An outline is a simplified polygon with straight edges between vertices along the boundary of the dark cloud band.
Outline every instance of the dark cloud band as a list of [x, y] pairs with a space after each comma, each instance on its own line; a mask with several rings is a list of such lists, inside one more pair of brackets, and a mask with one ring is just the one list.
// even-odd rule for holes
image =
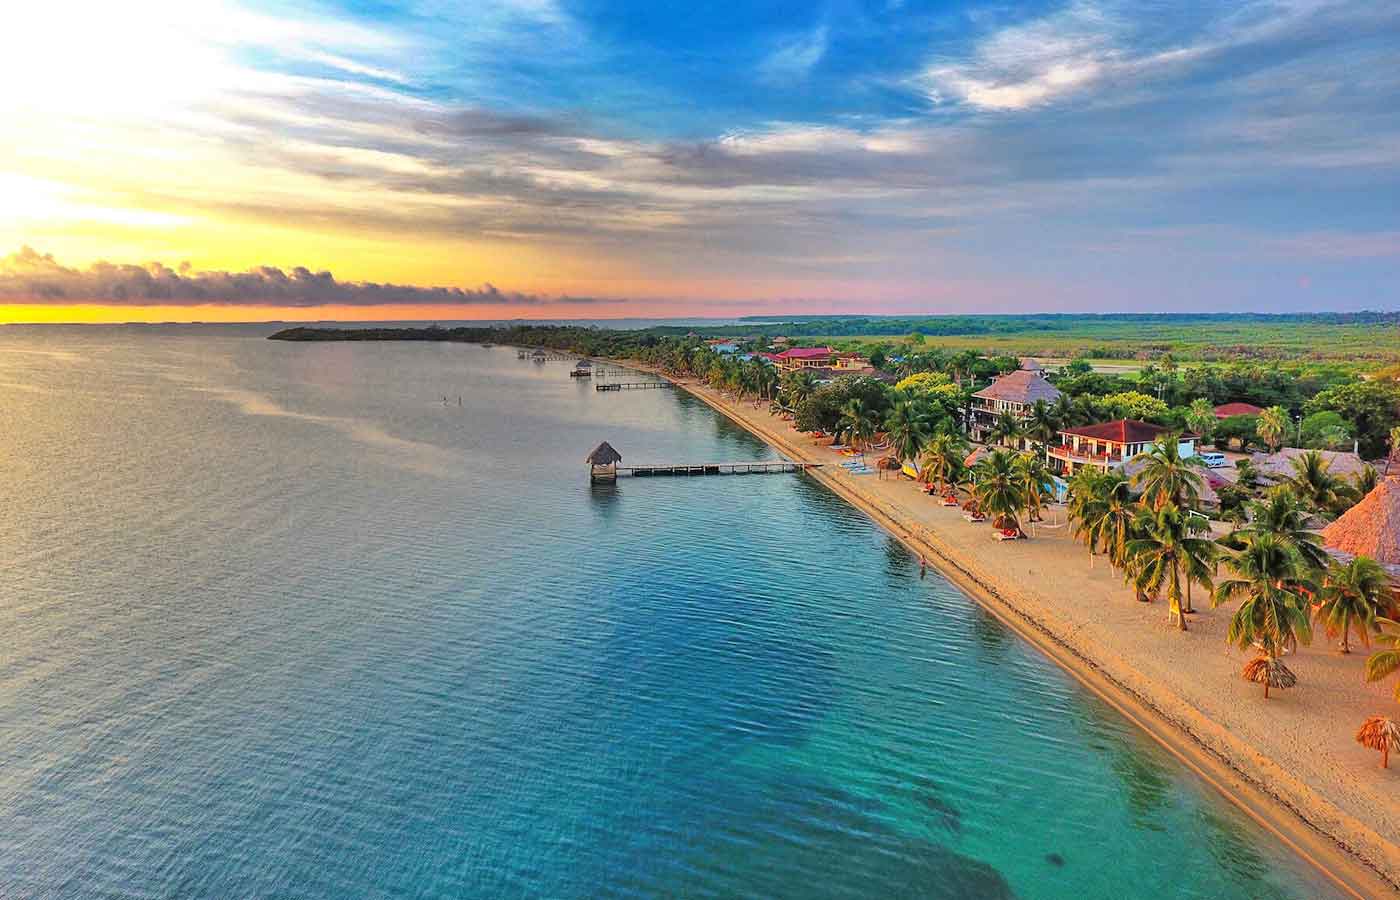
[[192, 270], [187, 263], [174, 270], [159, 262], [138, 265], [98, 262], [83, 270], [63, 266], [51, 256], [26, 247], [0, 260], [0, 301], [62, 305], [91, 302], [119, 305], [265, 305], [289, 307], [403, 305], [463, 305], [530, 306], [544, 304], [587, 304], [600, 302], [592, 298], [556, 297], [502, 291], [489, 284], [474, 290], [455, 288], [338, 281], [329, 271], [314, 272], [300, 265], [288, 271], [264, 265], [241, 273]]

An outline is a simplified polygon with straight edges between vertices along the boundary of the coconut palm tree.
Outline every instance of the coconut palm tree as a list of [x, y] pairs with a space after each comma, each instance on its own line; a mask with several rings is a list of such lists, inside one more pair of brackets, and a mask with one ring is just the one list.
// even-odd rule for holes
[[1342, 496], [1350, 493], [1350, 486], [1330, 473], [1330, 464], [1318, 450], [1311, 450], [1291, 461], [1292, 473], [1284, 482], [1296, 497], [1313, 511], [1319, 513], [1330, 513], [1338, 504]]
[[862, 398], [857, 397], [850, 400], [842, 407], [840, 419], [838, 423], [838, 434], [845, 435], [853, 446], [861, 446], [868, 442], [876, 433], [878, 420], [876, 410]]
[[1132, 477], [1133, 486], [1140, 491], [1144, 503], [1156, 509], [1169, 504], [1193, 509], [1198, 502], [1204, 479], [1200, 472], [1203, 463], [1196, 456], [1182, 457], [1177, 435], [1167, 435], [1153, 443], [1150, 449], [1135, 456], [1132, 461], [1142, 467]]
[[1169, 603], [1169, 619], [1183, 631], [1187, 630], [1185, 614], [1188, 609], [1185, 600], [1193, 581], [1200, 581], [1208, 590], [1211, 586], [1216, 553], [1214, 541], [1200, 535], [1209, 531], [1208, 524], [1169, 502], [1154, 510], [1145, 506], [1140, 510], [1135, 525], [1139, 535], [1126, 542], [1129, 578], [1139, 592], [1155, 596], [1165, 590]]
[[1290, 491], [1274, 489], [1264, 500], [1249, 503], [1251, 520], [1221, 540], [1222, 544], [1233, 549], [1239, 549], [1253, 536], [1268, 534], [1278, 538], [1290, 546], [1301, 559], [1308, 574], [1326, 569], [1332, 558], [1327, 554], [1320, 536], [1306, 527], [1309, 515]]
[[1085, 525], [1096, 549], [1105, 553], [1114, 568], [1123, 568], [1127, 560], [1127, 544], [1135, 536], [1134, 524], [1137, 508], [1131, 499], [1128, 480], [1117, 469], [1099, 475], [1095, 483], [1095, 489], [1102, 501], [1090, 511], [1093, 516]]
[[1381, 768], [1388, 768], [1388, 757], [1392, 750], [1400, 751], [1400, 722], [1383, 715], [1376, 715], [1367, 718], [1354, 738], [1357, 742], [1382, 754]]
[[1016, 474], [1020, 481], [1026, 511], [1030, 521], [1039, 521], [1041, 510], [1047, 501], [1053, 499], [1054, 495], [1051, 476], [1042, 456], [1034, 453], [1021, 453], [1016, 456], [1014, 463]]
[[1107, 504], [1107, 493], [1103, 477], [1104, 473], [1092, 467], [1081, 468], [1070, 480], [1067, 513], [1073, 537], [1085, 544], [1089, 554], [1091, 568], [1100, 543], [1096, 527]]
[[1064, 428], [1086, 423], [1079, 420], [1073, 399], [1069, 395], [1060, 393], [1051, 405], [1051, 415], [1058, 424], [1060, 428]]
[[1061, 426], [1060, 421], [1056, 416], [1054, 407], [1044, 400], [1035, 400], [1024, 424], [1024, 434], [1043, 445], [1048, 445], [1053, 441]]
[[901, 400], [894, 405], [885, 420], [884, 427], [889, 436], [892, 449], [901, 461], [918, 458], [929, 438], [928, 416], [915, 403], [908, 400]]
[[997, 443], [1007, 447], [1024, 433], [1021, 422], [1010, 411], [1003, 411], [996, 419], [987, 434], [988, 443]]
[[786, 398], [790, 408], [794, 408], [809, 397], [817, 389], [817, 377], [811, 370], [798, 370], [786, 374], [782, 379], [782, 391]]
[[1320, 595], [1322, 603], [1317, 610], [1317, 617], [1324, 625], [1329, 636], [1341, 636], [1340, 651], [1349, 654], [1349, 637], [1354, 626], [1363, 644], [1369, 646], [1369, 635], [1374, 630], [1377, 616], [1390, 595], [1390, 585], [1387, 573], [1375, 560], [1361, 555], [1344, 564], [1334, 560], [1329, 568]]
[[[1230, 623], [1227, 640], [1243, 649], [1257, 647], [1263, 657], [1270, 661], [1268, 672], [1274, 671], [1273, 667], [1281, 654], [1311, 640], [1311, 626], [1308, 614], [1308, 604], [1297, 586], [1306, 582], [1298, 552], [1286, 542], [1273, 534], [1257, 534], [1249, 537], [1242, 548], [1229, 556], [1225, 563], [1234, 576], [1217, 583], [1212, 596], [1214, 606], [1239, 599], [1240, 605]], [[1246, 667], [1245, 678], [1257, 681], [1257, 660]], [[1271, 679], [1263, 681], [1266, 699]]]
[[1185, 424], [1187, 428], [1199, 435], [1203, 441], [1208, 440], [1218, 420], [1213, 407], [1207, 398], [1198, 398], [1189, 405], [1185, 418]]
[[1368, 463], [1353, 477], [1352, 490], [1356, 500], [1363, 498], [1379, 485], [1379, 474], [1374, 466]]
[[1260, 413], [1256, 426], [1256, 432], [1258, 436], [1269, 448], [1273, 452], [1277, 452], [1283, 444], [1291, 425], [1288, 413], [1285, 409], [1279, 406], [1273, 406]]
[[920, 478], [926, 482], [938, 484], [940, 491], [945, 490], [954, 473], [961, 465], [967, 454], [967, 442], [962, 435], [945, 431], [940, 431], [933, 434], [925, 446], [921, 461]]
[[[1375, 640], [1388, 648], [1376, 651], [1369, 656], [1366, 663], [1365, 676], [1367, 682], [1379, 681], [1400, 669], [1400, 623], [1387, 618], [1377, 617], [1375, 621], [1379, 633], [1375, 636]], [[1400, 680], [1397, 680], [1394, 694], [1397, 701], [1400, 701]]]
[[1018, 517], [1025, 507], [1025, 498], [1015, 464], [1014, 454], [1005, 450], [994, 450], [974, 466], [974, 481], [973, 492], [983, 512], [994, 516], [993, 524], [996, 528], [1015, 531], [1023, 535]]

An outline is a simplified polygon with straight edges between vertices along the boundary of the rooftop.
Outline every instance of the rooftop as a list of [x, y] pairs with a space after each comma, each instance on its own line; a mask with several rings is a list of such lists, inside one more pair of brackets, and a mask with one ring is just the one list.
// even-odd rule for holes
[[1047, 381], [1041, 372], [1027, 369], [1021, 369], [998, 378], [989, 386], [974, 393], [972, 397], [990, 400], [996, 400], [1026, 404], [1032, 404], [1038, 400], [1052, 402], [1060, 396], [1060, 391]]
[[[1085, 426], [1062, 429], [1061, 434], [1076, 436], [1115, 443], [1128, 444], [1149, 443], [1154, 441], [1161, 435], [1170, 433], [1172, 429], [1137, 420], [1120, 419], [1114, 421]], [[1183, 439], [1194, 439], [1196, 435], [1182, 435]]]
[[1225, 418], [1240, 415], [1257, 415], [1263, 412], [1262, 408], [1249, 403], [1239, 402], [1233, 402], [1215, 406], [1214, 411], [1217, 418]]
[[814, 348], [795, 348], [784, 351], [777, 356], [778, 359], [801, 359], [824, 358], [833, 356], [835, 352], [831, 347], [816, 347]]
[[585, 462], [594, 465], [613, 465], [622, 460], [622, 455], [607, 442], [603, 441], [586, 457]]

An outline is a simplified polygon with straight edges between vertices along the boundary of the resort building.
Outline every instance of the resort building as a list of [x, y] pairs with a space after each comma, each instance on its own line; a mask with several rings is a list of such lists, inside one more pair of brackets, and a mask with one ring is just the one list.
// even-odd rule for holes
[[807, 369], [834, 368], [837, 354], [831, 347], [816, 347], [814, 348], [792, 348], [776, 355], [775, 362], [780, 371], [786, 372]]
[[1023, 368], [997, 378], [987, 387], [972, 394], [970, 429], [972, 438], [977, 441], [985, 441], [988, 433], [1002, 414], [1008, 412], [1023, 422], [1027, 419], [1035, 402], [1041, 400], [1052, 404], [1060, 395], [1060, 391], [1051, 384], [1039, 369]]
[[[1067, 477], [1086, 465], [1105, 470], [1121, 467], [1135, 456], [1149, 449], [1162, 435], [1170, 433], [1171, 429], [1136, 420], [1122, 419], [1110, 422], [1060, 430], [1060, 443], [1047, 448], [1052, 468]], [[1195, 456], [1196, 435], [1184, 434], [1179, 437], [1179, 449], [1183, 457]]]
[[853, 352], [846, 352], [837, 354], [831, 367], [840, 373], [873, 371], [869, 358]]
[[1396, 592], [1400, 597], [1400, 449], [1392, 452], [1386, 475], [1362, 500], [1322, 530], [1321, 535], [1330, 554], [1344, 561], [1359, 556], [1368, 556], [1377, 561], [1386, 571]]
[[1231, 402], [1214, 407], [1214, 413], [1217, 419], [1225, 419], [1230, 417], [1243, 415], [1256, 416], [1264, 412], [1263, 408], [1248, 403], [1238, 402]]
[[710, 350], [718, 354], [735, 354], [738, 350], [738, 344], [733, 341], [727, 340], [710, 340], [706, 342]]

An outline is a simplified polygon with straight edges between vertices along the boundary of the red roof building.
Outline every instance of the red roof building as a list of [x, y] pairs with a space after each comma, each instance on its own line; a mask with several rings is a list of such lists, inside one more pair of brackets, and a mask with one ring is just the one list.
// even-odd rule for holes
[[[1074, 471], [1087, 465], [1105, 470], [1120, 467], [1137, 455], [1148, 450], [1162, 436], [1171, 433], [1171, 429], [1138, 420], [1121, 419], [1110, 422], [1060, 430], [1060, 444], [1048, 447], [1048, 454], [1056, 468], [1065, 475], [1072, 475]], [[1196, 435], [1184, 434], [1178, 438], [1182, 456], [1192, 456], [1195, 452]]]
[[834, 366], [836, 358], [836, 353], [831, 347], [818, 347], [814, 348], [793, 348], [776, 355], [775, 362], [779, 369], [786, 371], [808, 368], [822, 368]]
[[1245, 415], [1258, 415], [1264, 411], [1261, 407], [1241, 402], [1233, 402], [1214, 407], [1214, 412], [1217, 419], [1224, 419], [1232, 416]]

